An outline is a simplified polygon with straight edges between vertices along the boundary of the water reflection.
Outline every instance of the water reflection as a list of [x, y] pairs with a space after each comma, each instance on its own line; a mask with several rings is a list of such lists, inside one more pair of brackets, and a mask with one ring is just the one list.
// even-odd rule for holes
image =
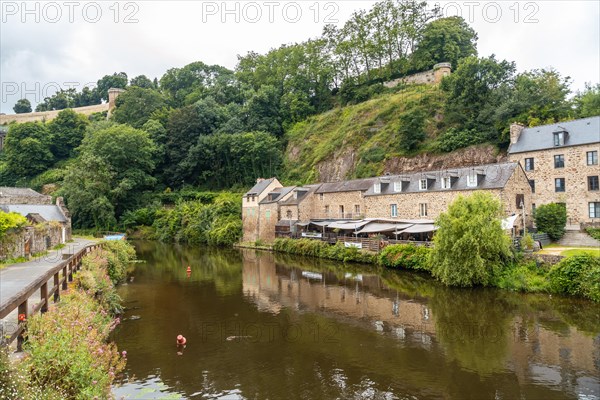
[[[132, 397], [139, 395], [143, 383], [160, 378], [160, 392], [187, 397], [227, 398], [507, 398], [600, 398], [599, 376], [600, 368], [600, 307], [589, 302], [508, 293], [494, 290], [456, 290], [445, 288], [418, 274], [398, 273], [332, 262], [259, 252], [177, 247], [142, 242], [137, 244], [140, 257], [148, 263], [135, 266], [135, 281], [121, 289], [131, 313], [142, 316], [138, 321], [126, 321], [115, 335], [119, 347], [128, 351], [128, 380], [117, 394]], [[187, 348], [182, 356], [176, 356], [175, 337], [181, 333], [188, 339]], [[192, 271], [188, 278], [185, 270], [189, 264]]]

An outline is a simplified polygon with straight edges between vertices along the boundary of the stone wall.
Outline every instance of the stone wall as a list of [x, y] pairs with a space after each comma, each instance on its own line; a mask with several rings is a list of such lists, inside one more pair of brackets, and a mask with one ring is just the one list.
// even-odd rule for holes
[[[600, 144], [567, 147], [559, 147], [543, 150], [512, 154], [510, 155], [511, 161], [519, 162], [524, 168], [526, 158], [534, 158], [534, 170], [526, 171], [527, 177], [535, 182], [535, 191], [532, 195], [532, 202], [537, 206], [554, 202], [566, 203], [568, 218], [568, 224], [573, 224], [593, 222], [599, 220], [589, 218], [589, 202], [600, 202], [600, 191], [589, 191], [587, 177], [592, 176], [600, 176], [599, 165], [587, 166], [586, 153], [590, 151], [600, 151]], [[555, 192], [555, 178], [565, 178], [565, 192]], [[564, 168], [554, 168], [554, 155], [564, 155]]]
[[258, 205], [253, 207], [243, 207], [242, 210], [243, 234], [242, 241], [247, 242], [255, 242], [258, 238], [258, 217], [259, 209]]
[[279, 219], [279, 206], [275, 201], [274, 203], [262, 204], [260, 205], [260, 209], [258, 217], [258, 238], [264, 241], [270, 242], [274, 241], [275, 237], [275, 226]]
[[[0, 115], [0, 126], [14, 122], [19, 123], [41, 121], [49, 121], [55, 118], [61, 110], [52, 110], [52, 111], [12, 114]], [[76, 112], [85, 115], [90, 115], [99, 112], [109, 111], [109, 103], [102, 104], [94, 105], [84, 107], [72, 108]]]
[[27, 257], [34, 254], [47, 251], [59, 244], [62, 243], [63, 231], [66, 227], [61, 224], [55, 223], [47, 223], [34, 226], [29, 226], [9, 235], [8, 240], [4, 243], [0, 243], [0, 260], [10, 258]]
[[[348, 192], [317, 193], [313, 194], [314, 199], [312, 206], [312, 218], [342, 219], [353, 218], [353, 219], [362, 218], [365, 212], [365, 199], [361, 191], [350, 191]], [[343, 206], [343, 211], [339, 208]], [[327, 206], [330, 209], [327, 211]], [[358, 211], [356, 208], [358, 205]]]
[[[522, 216], [525, 210], [525, 222], [527, 226], [532, 226], [533, 222], [531, 209], [532, 199], [532, 193], [528, 178], [523, 169], [518, 166], [507, 182], [504, 188], [500, 191], [499, 197], [505, 207], [504, 211], [507, 216], [515, 214]], [[517, 203], [517, 195], [523, 195], [524, 211]], [[515, 222], [515, 226], [519, 228], [523, 228], [523, 218], [519, 217]]]
[[390, 88], [397, 86], [400, 84], [436, 84], [440, 83], [444, 76], [451, 74], [451, 63], [440, 63], [436, 64], [432, 70], [422, 72], [410, 75], [390, 81], [384, 83], [384, 86]]

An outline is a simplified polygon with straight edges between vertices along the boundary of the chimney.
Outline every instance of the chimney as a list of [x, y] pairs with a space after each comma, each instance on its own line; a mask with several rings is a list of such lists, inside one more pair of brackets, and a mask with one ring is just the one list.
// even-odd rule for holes
[[263, 179], [265, 178], [257, 178], [256, 182], [257, 184], [265, 180]]
[[521, 133], [524, 128], [524, 125], [515, 122], [510, 125], [510, 143], [515, 145], [518, 141]]

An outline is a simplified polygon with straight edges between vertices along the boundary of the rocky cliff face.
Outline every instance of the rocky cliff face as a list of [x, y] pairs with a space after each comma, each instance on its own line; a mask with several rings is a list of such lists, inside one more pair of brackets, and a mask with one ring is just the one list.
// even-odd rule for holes
[[[414, 157], [394, 157], [383, 161], [383, 172], [393, 174], [454, 168], [507, 161], [506, 154], [499, 154], [496, 148], [491, 145], [478, 145], [443, 154], [429, 154], [425, 153]], [[335, 153], [331, 159], [317, 163], [316, 169], [318, 182], [331, 182], [349, 179], [355, 170], [358, 162], [355, 149], [351, 148], [346, 148]]]

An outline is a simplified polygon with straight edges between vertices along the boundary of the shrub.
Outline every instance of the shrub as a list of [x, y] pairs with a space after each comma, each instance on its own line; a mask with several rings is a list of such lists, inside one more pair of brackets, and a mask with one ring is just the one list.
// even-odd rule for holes
[[539, 231], [547, 233], [550, 238], [554, 241], [559, 240], [564, 235], [567, 219], [566, 208], [564, 204], [554, 203], [548, 204], [537, 206], [534, 216], [535, 223]]
[[442, 213], [435, 222], [439, 228], [434, 238], [434, 247], [430, 257], [433, 275], [447, 285], [462, 286], [489, 285], [494, 277], [511, 257], [510, 244], [510, 239], [504, 232], [501, 226], [500, 219], [503, 214], [503, 208], [500, 201], [487, 192], [478, 191], [467, 197], [459, 196], [452, 202], [446, 213]]
[[593, 256], [588, 254], [582, 254], [564, 258], [549, 271], [550, 289], [556, 293], [573, 295], [587, 298], [600, 303], [600, 257]]
[[587, 227], [586, 230], [587, 233], [592, 237], [597, 240], [600, 240], [600, 228]]
[[532, 250], [534, 247], [535, 242], [534, 241], [533, 237], [528, 233], [526, 233], [521, 240], [521, 245], [523, 248], [524, 249]]
[[362, 251], [355, 247], [346, 248], [343, 243], [338, 243], [331, 245], [325, 242], [319, 240], [305, 239], [295, 239], [279, 238], [274, 241], [273, 246], [273, 251], [309, 256], [325, 258], [348, 262], [376, 263], [377, 256], [366, 251]]
[[474, 130], [459, 130], [454, 128], [450, 128], [442, 135], [438, 139], [437, 148], [443, 152], [451, 152], [458, 149], [485, 142], [486, 140], [485, 136]]
[[58, 389], [63, 398], [77, 399], [106, 398], [110, 397], [112, 383], [116, 374], [122, 371], [126, 361], [120, 357], [115, 345], [106, 343], [112, 324], [112, 318], [96, 301], [79, 291], [74, 291], [63, 295], [60, 303], [50, 309], [46, 314], [33, 316], [28, 322], [28, 341], [24, 344], [28, 355], [23, 362], [25, 369], [28, 373], [31, 385], [44, 389], [47, 385]]
[[422, 246], [417, 246], [413, 244], [399, 244], [397, 245], [389, 245], [383, 249], [379, 257], [380, 263], [386, 267], [395, 268], [403, 268], [408, 269], [430, 271], [428, 263], [428, 258], [431, 250], [429, 248]]
[[499, 274], [494, 282], [494, 286], [504, 289], [523, 292], [545, 292], [549, 290], [549, 282], [546, 276], [546, 272], [543, 268], [538, 267], [535, 260], [531, 260], [521, 264], [515, 263], [510, 265]]

